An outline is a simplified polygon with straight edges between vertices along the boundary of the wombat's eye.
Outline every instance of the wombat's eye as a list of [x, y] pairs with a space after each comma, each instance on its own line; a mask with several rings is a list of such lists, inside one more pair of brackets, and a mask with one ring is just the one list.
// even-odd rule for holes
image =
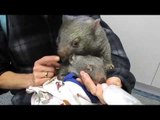
[[86, 70], [91, 71], [93, 70], [93, 65], [87, 65], [86, 68]]
[[76, 48], [77, 47], [79, 46], [80, 38], [78, 37], [76, 38], [72, 41], [71, 45]]

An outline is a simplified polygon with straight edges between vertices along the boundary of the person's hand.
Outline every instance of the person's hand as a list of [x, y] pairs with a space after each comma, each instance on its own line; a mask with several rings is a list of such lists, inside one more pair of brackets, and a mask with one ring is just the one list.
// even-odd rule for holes
[[102, 104], [106, 104], [104, 101], [103, 96], [103, 92], [101, 84], [99, 84], [95, 85], [93, 81], [87, 73], [83, 71], [81, 71], [80, 74], [80, 79], [76, 79], [79, 81], [83, 84], [84, 84], [88, 91], [91, 92], [92, 95], [97, 96]]
[[34, 64], [33, 71], [33, 86], [37, 86], [41, 85], [45, 82], [50, 79], [54, 76], [55, 76], [56, 72], [56, 69], [60, 67], [60, 64], [57, 62], [60, 60], [59, 56], [46, 56], [44, 57], [43, 57], [35, 62]]
[[[83, 83], [87, 89], [87, 90], [91, 92], [91, 94], [92, 94], [98, 97], [100, 101], [102, 104], [106, 104], [103, 98], [103, 93], [102, 86], [101, 84], [97, 84], [97, 86], [95, 85], [93, 81], [87, 73], [83, 71], [81, 71], [80, 74], [80, 79], [76, 79], [79, 81]], [[117, 77], [110, 77], [110, 78], [106, 80], [107, 85], [115, 85], [121, 87], [122, 87], [122, 85], [121, 80]]]

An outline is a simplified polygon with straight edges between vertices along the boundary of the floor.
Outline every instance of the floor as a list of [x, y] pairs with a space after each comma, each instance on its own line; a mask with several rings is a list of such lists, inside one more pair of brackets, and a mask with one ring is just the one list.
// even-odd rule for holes
[[0, 95], [0, 105], [11, 105], [11, 101], [12, 95], [10, 92], [8, 92], [2, 95]]
[[143, 105], [160, 105], [160, 96], [159, 96], [145, 92], [137, 89], [135, 89], [132, 91], [132, 95], [142, 102]]

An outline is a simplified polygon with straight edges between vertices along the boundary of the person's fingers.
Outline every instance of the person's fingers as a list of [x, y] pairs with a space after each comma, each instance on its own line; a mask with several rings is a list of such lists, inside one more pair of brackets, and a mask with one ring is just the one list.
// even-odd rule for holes
[[47, 81], [51, 79], [49, 78], [42, 78], [34, 80], [34, 86], [40, 86]]
[[97, 88], [96, 93], [97, 96], [102, 96], [103, 91], [102, 88], [101, 84], [97, 84]]
[[83, 84], [82, 80], [79, 78], [76, 79], [76, 80]]
[[33, 72], [33, 81], [35, 84], [36, 85], [41, 85], [46, 81], [52, 78], [56, 73], [56, 68], [57, 70], [60, 66], [61, 65], [57, 62], [60, 60], [59, 56], [54, 56], [55, 55], [51, 56], [46, 56], [38, 60], [34, 63]]
[[33, 71], [37, 71], [41, 72], [44, 71], [55, 72], [55, 68], [53, 67], [47, 66], [43, 66], [39, 64], [37, 64], [37, 65], [33, 67]]
[[87, 73], [83, 71], [80, 72], [80, 77], [83, 83], [86, 87], [88, 91], [89, 91], [94, 95], [96, 95], [96, 86], [93, 81]]
[[35, 72], [34, 75], [35, 79], [46, 78], [52, 78], [54, 76], [54, 72], [45, 71], [43, 72]]
[[97, 84], [96, 95], [99, 99], [102, 104], [105, 104], [105, 102], [103, 98], [103, 92], [102, 85], [101, 84]]
[[61, 65], [57, 62], [60, 60], [59, 56], [46, 56], [44, 57], [43, 57], [35, 62], [35, 65], [39, 64], [42, 65], [52, 65], [56, 67], [59, 67]]

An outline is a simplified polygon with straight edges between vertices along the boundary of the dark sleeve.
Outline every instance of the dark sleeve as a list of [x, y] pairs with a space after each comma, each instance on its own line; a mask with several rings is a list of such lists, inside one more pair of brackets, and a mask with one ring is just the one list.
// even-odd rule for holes
[[[5, 34], [2, 30], [1, 25], [0, 26], [0, 75], [4, 72], [8, 70], [9, 70], [10, 66], [9, 62], [10, 64], [10, 60], [8, 54], [7, 43]], [[0, 95], [5, 93], [8, 92], [8, 89], [1, 89], [0, 87]]]
[[101, 20], [101, 25], [104, 29], [109, 40], [111, 47], [112, 60], [115, 67], [115, 69], [108, 72], [108, 76], [110, 77], [115, 76], [119, 77], [122, 81], [122, 86], [123, 84], [122, 88], [126, 91], [130, 93], [132, 92], [130, 91], [134, 88], [136, 79], [135, 79], [134, 75], [130, 72], [130, 62], [125, 52], [121, 42], [119, 38], [111, 29], [100, 17], [100, 15], [94, 15], [90, 17], [93, 17], [95, 19], [100, 18]]
[[7, 40], [5, 34], [2, 29], [1, 24], [0, 26], [0, 75], [4, 72], [9, 70], [10, 68], [10, 58], [8, 52], [8, 45]]

